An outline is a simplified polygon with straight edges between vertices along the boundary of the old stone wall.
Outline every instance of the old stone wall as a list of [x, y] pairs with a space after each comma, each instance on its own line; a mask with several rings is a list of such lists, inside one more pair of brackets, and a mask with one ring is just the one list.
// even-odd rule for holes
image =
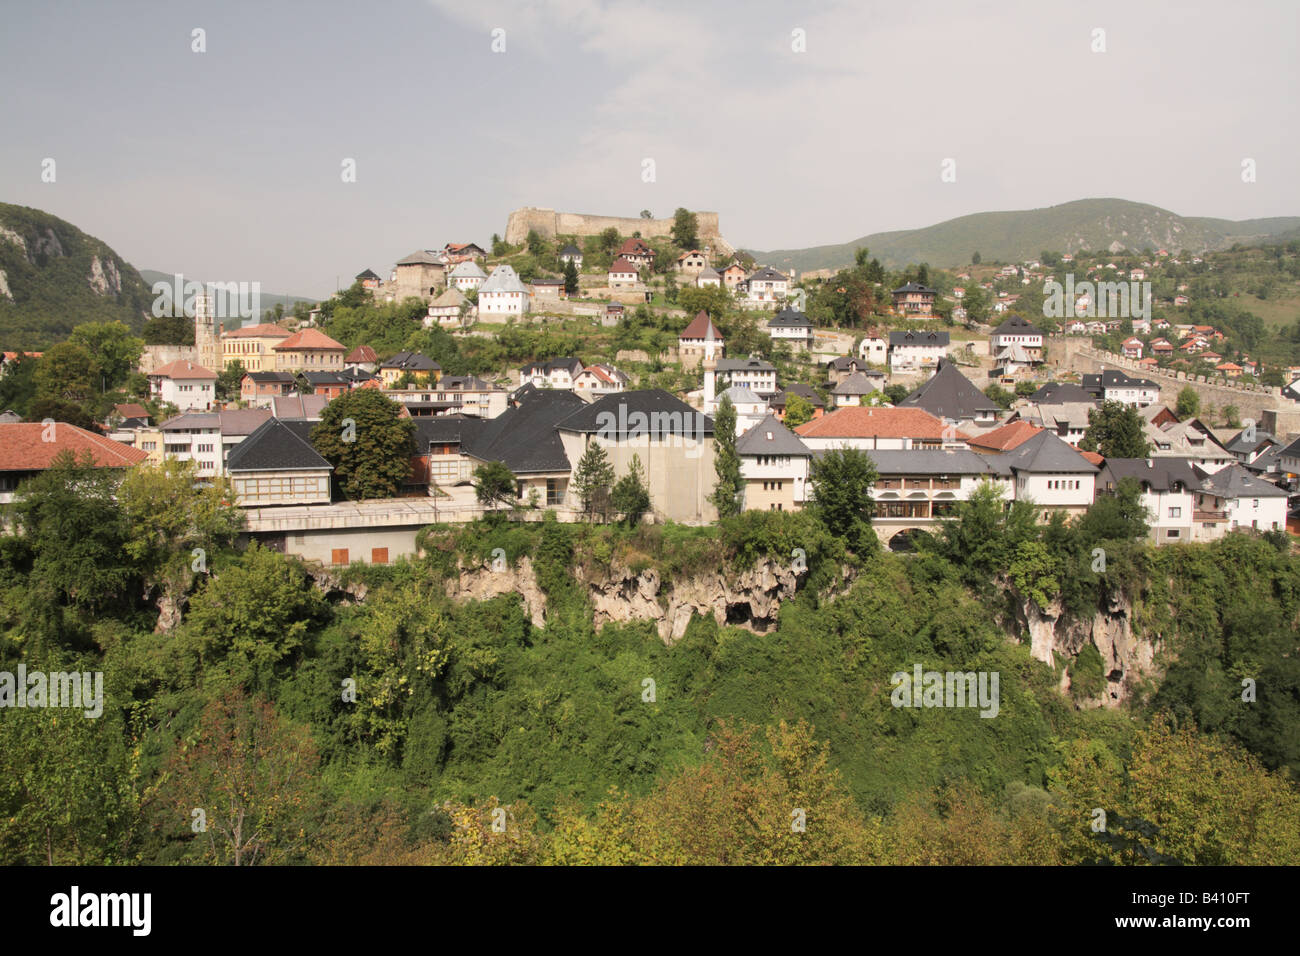
[[[595, 236], [611, 226], [625, 237], [639, 231], [645, 238], [669, 236], [673, 225], [673, 219], [646, 219], [630, 217], [616, 217], [560, 212], [547, 208], [526, 207], [513, 211], [509, 216], [504, 238], [507, 243], [519, 244], [524, 242], [530, 230], [536, 230], [543, 238], [553, 238], [558, 235]], [[718, 212], [696, 212], [701, 243], [711, 247], [714, 257], [731, 255], [736, 250], [721, 237]]]

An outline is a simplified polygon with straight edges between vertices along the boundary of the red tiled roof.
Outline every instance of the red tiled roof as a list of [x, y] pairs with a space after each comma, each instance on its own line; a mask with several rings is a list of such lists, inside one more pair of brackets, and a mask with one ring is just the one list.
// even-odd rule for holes
[[[847, 406], [797, 427], [795, 432], [803, 437], [848, 438], [881, 437], [885, 438], [944, 439], [945, 425], [941, 420], [920, 408], [896, 408]], [[968, 441], [968, 436], [962, 433], [950, 431], [947, 437]]]
[[277, 336], [283, 338], [291, 337], [292, 333], [283, 327], [273, 323], [260, 323], [226, 331], [222, 338], [263, 337]]
[[628, 254], [653, 255], [653, 250], [643, 240], [635, 238], [628, 238], [619, 249], [617, 254], [621, 257]]
[[137, 464], [148, 459], [148, 452], [120, 443], [70, 424], [56, 422], [49, 425], [38, 423], [0, 424], [0, 471], [34, 471], [48, 468], [59, 453], [66, 450], [81, 458], [89, 451], [96, 467], [125, 467]]
[[114, 412], [124, 418], [148, 418], [148, 411], [141, 404], [135, 403], [126, 403], [114, 405]]
[[4, 351], [2, 354], [5, 360], [11, 361], [16, 359], [21, 355], [31, 358], [38, 358], [43, 356], [43, 352]]
[[1010, 451], [1044, 429], [1024, 421], [1016, 421], [991, 430], [970, 439], [970, 446], [978, 448], [985, 448], [1001, 452]]
[[712, 325], [714, 338], [721, 342], [722, 336], [712, 324], [707, 311], [701, 310], [694, 319], [681, 334], [680, 338], [707, 339], [708, 331]]
[[346, 351], [343, 345], [318, 330], [310, 328], [297, 332], [272, 348], [277, 351], [283, 350], [288, 351], [297, 349], [332, 350]]
[[163, 377], [175, 380], [217, 379], [216, 373], [198, 364], [184, 360], [177, 360], [162, 366], [149, 373], [153, 377]]
[[345, 364], [357, 364], [373, 362], [377, 361], [377, 354], [374, 349], [366, 345], [361, 345], [353, 349], [345, 358]]
[[612, 263], [609, 269], [611, 273], [619, 273], [638, 272], [637, 267], [625, 258], [621, 256]]
[[1079, 454], [1091, 463], [1097, 466], [1101, 466], [1105, 460], [1103, 456], [1096, 452], [1084, 451], [1080, 451]]

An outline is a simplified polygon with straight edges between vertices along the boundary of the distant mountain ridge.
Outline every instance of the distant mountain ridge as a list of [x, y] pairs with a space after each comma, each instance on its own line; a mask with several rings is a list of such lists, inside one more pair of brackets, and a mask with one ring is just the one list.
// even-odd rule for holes
[[1300, 238], [1300, 217], [1280, 217], [1235, 221], [1203, 217], [1184, 217], [1156, 206], [1119, 199], [1084, 199], [1056, 206], [1029, 210], [976, 213], [918, 229], [876, 233], [846, 243], [770, 251], [746, 250], [760, 262], [789, 270], [834, 269], [852, 264], [856, 247], [864, 246], [888, 268], [923, 262], [939, 267], [964, 266], [977, 250], [984, 260], [1021, 261], [1038, 257], [1042, 251], [1073, 253], [1079, 250], [1164, 249], [1199, 253], [1227, 248], [1237, 243]]
[[[294, 304], [301, 301], [314, 304], [322, 300], [318, 297], [308, 297], [277, 293], [260, 290], [260, 307], [262, 311], [274, 308], [277, 303], [283, 304], [287, 313], [291, 310]], [[172, 285], [174, 281], [175, 274], [148, 269], [142, 269], [138, 272], [151, 289], [156, 282], [162, 281]], [[183, 275], [182, 279], [187, 282], [196, 281], [202, 284], [207, 280], [189, 275]], [[259, 319], [247, 319], [245, 324], [260, 321]]]
[[74, 326], [84, 322], [121, 320], [138, 332], [154, 299], [139, 273], [103, 241], [44, 211], [0, 202], [0, 344], [5, 350], [40, 349], [66, 338]]

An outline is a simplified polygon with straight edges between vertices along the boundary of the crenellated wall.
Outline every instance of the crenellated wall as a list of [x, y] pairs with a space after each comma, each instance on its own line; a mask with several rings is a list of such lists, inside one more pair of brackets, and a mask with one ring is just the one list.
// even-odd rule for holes
[[[504, 238], [507, 243], [519, 244], [524, 242], [530, 230], [536, 230], [543, 238], [553, 238], [558, 235], [595, 236], [612, 226], [624, 237], [638, 231], [645, 238], [669, 236], [673, 225], [673, 219], [652, 219], [604, 216], [561, 212], [549, 208], [523, 207], [512, 212], [509, 217]], [[710, 246], [714, 256], [727, 256], [735, 252], [734, 248], [721, 237], [718, 212], [695, 212], [701, 243]]]

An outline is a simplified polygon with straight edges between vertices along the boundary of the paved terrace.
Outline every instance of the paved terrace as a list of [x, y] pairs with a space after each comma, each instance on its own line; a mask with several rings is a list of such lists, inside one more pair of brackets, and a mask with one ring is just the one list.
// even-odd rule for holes
[[474, 500], [419, 498], [413, 497], [359, 502], [344, 502], [326, 505], [274, 506], [246, 508], [246, 531], [268, 533], [300, 533], [313, 530], [325, 530], [422, 526], [437, 522], [468, 522], [483, 512]]

